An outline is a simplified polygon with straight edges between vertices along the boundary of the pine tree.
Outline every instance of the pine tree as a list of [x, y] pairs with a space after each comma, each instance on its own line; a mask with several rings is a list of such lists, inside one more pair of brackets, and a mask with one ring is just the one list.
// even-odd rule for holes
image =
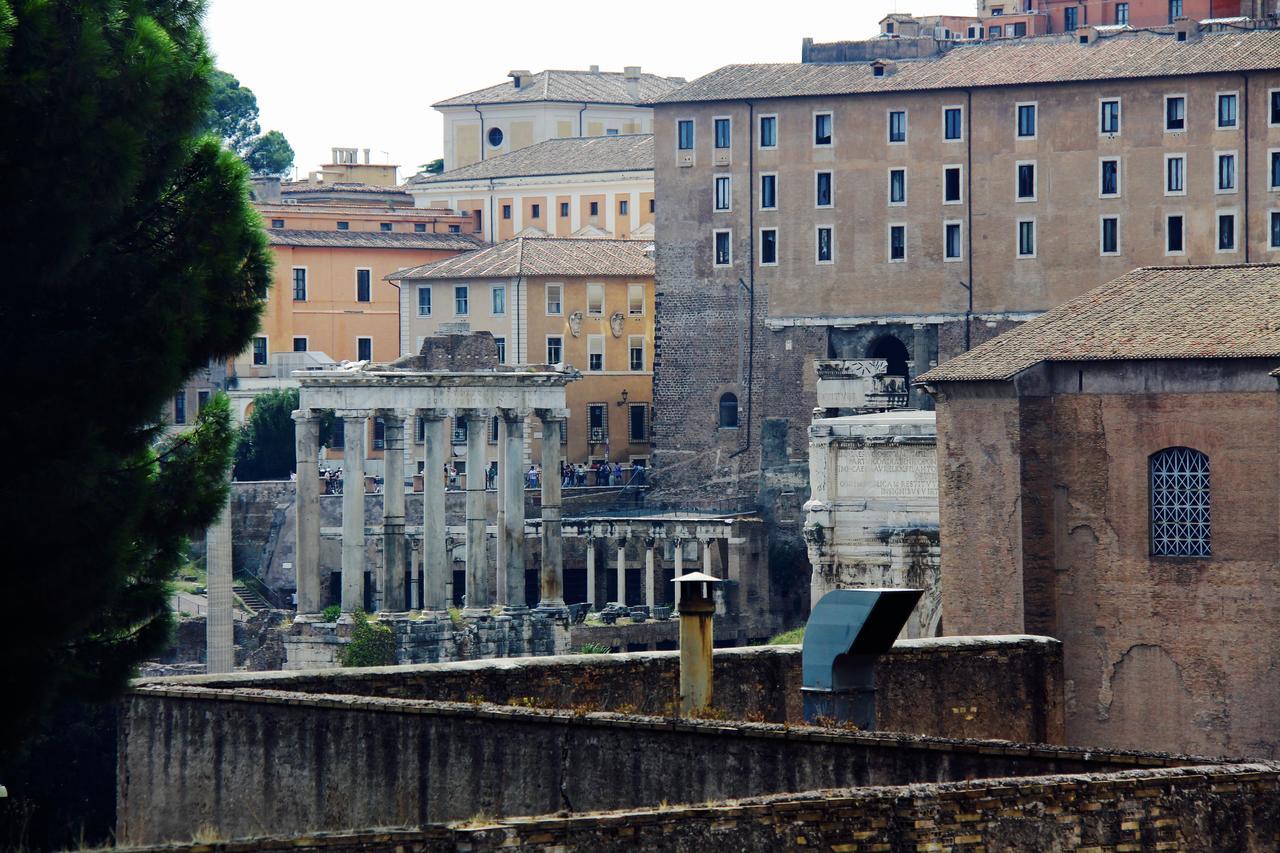
[[223, 501], [234, 436], [225, 399], [208, 405], [197, 428], [172, 444], [160, 439], [159, 412], [194, 371], [243, 350], [257, 325], [269, 278], [269, 259], [261, 223], [247, 201], [246, 166], [214, 138], [197, 136], [208, 103], [212, 65], [201, 28], [204, 0], [0, 0], [0, 161], [7, 165], [0, 187], [0, 332], [6, 344], [4, 404], [0, 440], [10, 462], [0, 487], [4, 540], [0, 565], [0, 686], [0, 757], [56, 698], [107, 698], [118, 692], [138, 662], [164, 645], [170, 625], [167, 585], [183, 556], [186, 542], [213, 518]]

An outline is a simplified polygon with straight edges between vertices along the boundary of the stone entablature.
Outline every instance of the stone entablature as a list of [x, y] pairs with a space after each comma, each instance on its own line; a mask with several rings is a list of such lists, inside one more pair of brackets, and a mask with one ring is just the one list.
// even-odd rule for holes
[[810, 499], [806, 504], [805, 538], [812, 567], [811, 602], [816, 602], [827, 592], [835, 588], [906, 587], [926, 590], [903, 631], [903, 638], [934, 636], [941, 630], [941, 605], [936, 420], [933, 412], [902, 411], [878, 414], [816, 419], [810, 429]]

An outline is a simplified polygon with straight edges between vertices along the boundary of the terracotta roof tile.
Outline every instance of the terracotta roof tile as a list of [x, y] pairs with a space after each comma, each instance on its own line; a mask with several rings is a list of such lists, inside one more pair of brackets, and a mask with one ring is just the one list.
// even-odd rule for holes
[[652, 171], [654, 167], [653, 138], [651, 133], [594, 137], [578, 137], [550, 139], [506, 154], [436, 175], [419, 174], [408, 181], [406, 186], [438, 185], [452, 182], [498, 178], [543, 176], [631, 171]]
[[487, 244], [472, 235], [449, 233], [438, 233], [358, 231], [280, 230], [269, 229], [267, 233], [271, 245], [302, 247], [421, 249], [435, 249], [469, 251]]
[[519, 276], [564, 276], [568, 277], [603, 276], [653, 277], [654, 262], [645, 251], [652, 245], [651, 241], [590, 238], [520, 237], [477, 251], [433, 263], [398, 271], [387, 276], [387, 280], [467, 279], [484, 278], [513, 278]]
[[1002, 381], [1042, 362], [1211, 358], [1280, 358], [1280, 265], [1259, 265], [1143, 267], [1092, 290], [921, 375], [915, 382]]
[[511, 81], [436, 102], [433, 107], [466, 106], [488, 104], [534, 102], [544, 101], [616, 104], [640, 104], [671, 92], [684, 83], [683, 78], [671, 78], [645, 73], [640, 75], [635, 96], [629, 92], [626, 79], [623, 72], [599, 72], [575, 70], [545, 70], [532, 75], [527, 83], [517, 90]]
[[356, 182], [335, 182], [313, 183], [305, 181], [281, 183], [281, 193], [285, 195], [312, 193], [328, 193], [337, 192], [367, 194], [406, 194], [401, 186], [385, 186]]
[[959, 46], [935, 57], [896, 61], [895, 73], [875, 78], [870, 62], [829, 64], [807, 63], [730, 65], [699, 78], [673, 92], [656, 99], [655, 103], [670, 103], [805, 96], [826, 96], [940, 89], [993, 87], [1074, 81], [1092, 81], [1274, 69], [1280, 66], [1280, 29], [1205, 33], [1195, 40], [1179, 43], [1172, 32], [1140, 30], [1112, 34], [1084, 46], [1074, 39], [1032, 38]]

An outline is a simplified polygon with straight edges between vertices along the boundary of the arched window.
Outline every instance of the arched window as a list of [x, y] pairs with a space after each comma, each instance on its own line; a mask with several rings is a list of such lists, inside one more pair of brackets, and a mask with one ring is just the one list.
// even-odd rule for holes
[[867, 357], [874, 359], [885, 359], [887, 363], [887, 375], [894, 376], [909, 377], [908, 362], [910, 358], [907, 348], [898, 338], [892, 335], [885, 335], [876, 339], [868, 349]]
[[1151, 556], [1177, 556], [1202, 557], [1211, 555], [1210, 522], [1210, 473], [1208, 456], [1200, 451], [1184, 447], [1171, 447], [1150, 456]]
[[719, 428], [738, 428], [738, 401], [736, 395], [732, 393], [727, 392], [722, 394], [719, 400]]

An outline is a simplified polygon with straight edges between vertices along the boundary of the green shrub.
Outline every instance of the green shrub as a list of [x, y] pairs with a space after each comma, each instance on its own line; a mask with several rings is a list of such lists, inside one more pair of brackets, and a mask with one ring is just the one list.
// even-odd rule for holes
[[353, 626], [351, 640], [339, 653], [339, 662], [345, 667], [365, 667], [389, 665], [396, 663], [396, 643], [394, 633], [387, 625], [370, 621], [368, 615], [362, 610], [357, 610], [352, 614]]
[[341, 614], [341, 607], [337, 603], [324, 608], [322, 612], [322, 616], [325, 622], [336, 622]]
[[612, 647], [608, 645], [599, 643], [589, 642], [583, 644], [578, 651], [579, 654], [608, 654], [612, 652]]
[[805, 629], [803, 626], [779, 634], [775, 636], [768, 641], [768, 645], [783, 645], [800, 644], [803, 640]]

